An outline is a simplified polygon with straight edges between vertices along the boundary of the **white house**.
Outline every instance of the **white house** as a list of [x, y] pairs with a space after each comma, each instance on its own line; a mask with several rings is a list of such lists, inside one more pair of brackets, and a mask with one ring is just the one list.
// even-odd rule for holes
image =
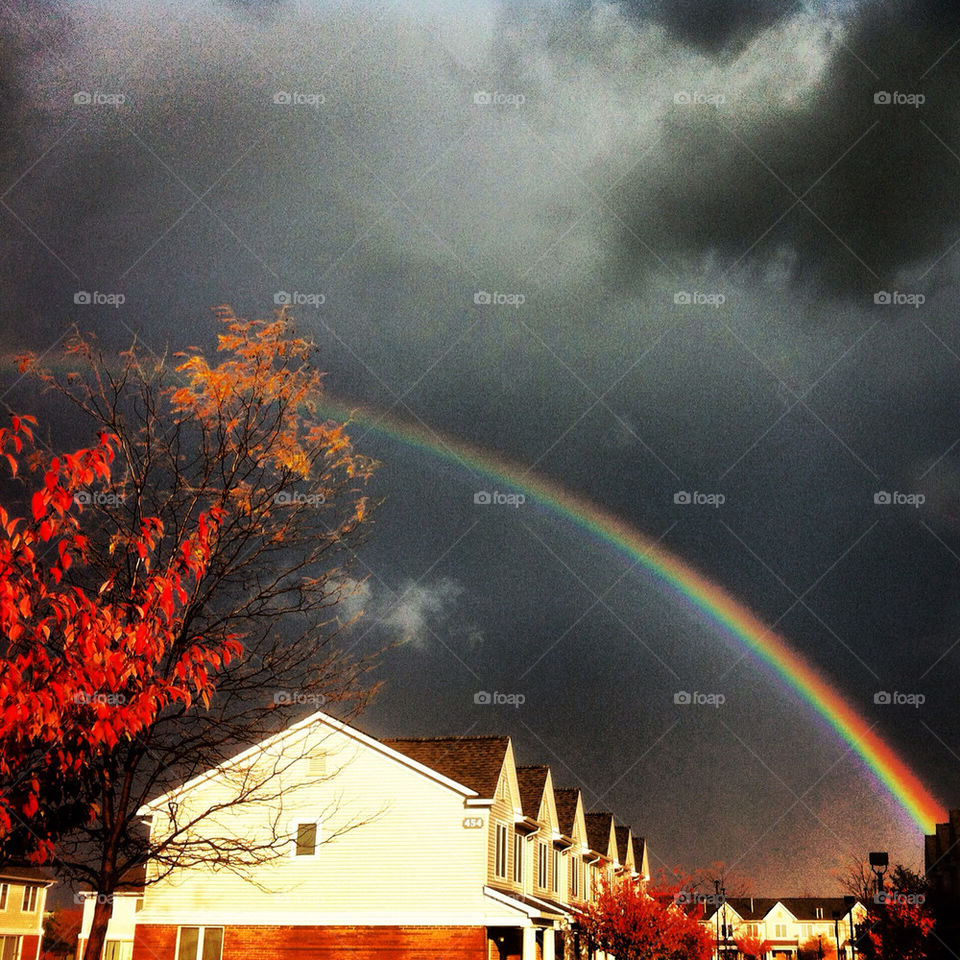
[[151, 802], [139, 812], [150, 820], [152, 839], [168, 836], [173, 817], [181, 824], [229, 796], [238, 776], [290, 756], [271, 801], [226, 808], [196, 825], [192, 839], [235, 837], [254, 843], [270, 841], [275, 824], [285, 840], [281, 858], [254, 867], [255, 876], [244, 877], [223, 866], [196, 864], [161, 877], [155, 864], [148, 865], [142, 900], [117, 897], [104, 960], [127, 960], [130, 921], [136, 922], [131, 960], [246, 960], [258, 956], [309, 956], [311, 960], [380, 960], [442, 956], [448, 960], [553, 960], [580, 950], [575, 910], [596, 894], [598, 877], [635, 877], [648, 872], [646, 845], [609, 814], [585, 815], [579, 790], [555, 790], [548, 767], [517, 768], [509, 736], [378, 740], [319, 712]]

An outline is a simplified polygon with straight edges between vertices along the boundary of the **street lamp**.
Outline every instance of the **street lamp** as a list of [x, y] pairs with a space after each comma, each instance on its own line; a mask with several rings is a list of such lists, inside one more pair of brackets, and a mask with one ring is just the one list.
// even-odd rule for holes
[[876, 886], [875, 893], [879, 894], [882, 889], [883, 878], [889, 863], [887, 852], [869, 852], [869, 863], [876, 879]]
[[856, 942], [853, 913], [858, 898], [851, 895], [844, 895], [844, 903], [848, 911], [850, 931], [850, 937], [851, 957], [856, 957]]
[[715, 909], [716, 931], [716, 955], [719, 960], [720, 954], [720, 883], [719, 879], [715, 879]]

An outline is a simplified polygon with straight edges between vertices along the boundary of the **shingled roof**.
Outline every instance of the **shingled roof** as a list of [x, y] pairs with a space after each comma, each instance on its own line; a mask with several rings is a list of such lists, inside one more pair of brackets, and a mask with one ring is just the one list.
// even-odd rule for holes
[[610, 824], [614, 816], [609, 812], [603, 812], [593, 812], [585, 814], [585, 822], [587, 834], [587, 841], [590, 848], [606, 857], [609, 847]]
[[[850, 908], [846, 904], [843, 897], [786, 897], [780, 898], [758, 897], [729, 897], [726, 902], [744, 921], [758, 922], [763, 920], [779, 902], [799, 921], [831, 920], [835, 910], [845, 916]], [[705, 917], [714, 915], [715, 910], [705, 912]], [[817, 908], [821, 909], [821, 916], [817, 918]]]
[[523, 766], [516, 769], [523, 816], [537, 820], [549, 768], [543, 764], [535, 766]]
[[53, 872], [47, 869], [32, 866], [8, 864], [0, 866], [0, 880], [12, 880], [16, 882], [27, 882], [48, 885], [56, 881]]
[[469, 737], [403, 738], [383, 739], [381, 743], [477, 792], [480, 797], [486, 799], [494, 797], [505, 755], [510, 741], [508, 736], [473, 736]]
[[580, 792], [578, 788], [554, 788], [554, 796], [560, 832], [569, 838], [572, 834], [576, 812], [577, 802]]

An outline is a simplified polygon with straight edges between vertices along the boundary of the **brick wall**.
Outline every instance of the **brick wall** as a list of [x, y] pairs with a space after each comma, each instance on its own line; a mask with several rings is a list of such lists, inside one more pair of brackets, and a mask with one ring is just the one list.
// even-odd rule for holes
[[[226, 926], [222, 960], [371, 960], [464, 960], [484, 960], [487, 955], [486, 936], [484, 927], [388, 927]], [[177, 927], [163, 925], [137, 925], [132, 960], [174, 960]]]

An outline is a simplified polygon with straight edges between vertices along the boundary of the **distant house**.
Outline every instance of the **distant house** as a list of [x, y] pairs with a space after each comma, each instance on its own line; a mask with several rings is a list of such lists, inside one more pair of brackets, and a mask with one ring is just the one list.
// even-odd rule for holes
[[0, 960], [38, 960], [40, 953], [43, 935], [43, 923], [47, 889], [54, 881], [48, 872], [38, 868], [9, 866], [0, 868]]
[[[843, 897], [728, 898], [719, 907], [709, 896], [702, 921], [720, 950], [714, 949], [714, 957], [734, 959], [738, 956], [735, 940], [745, 937], [757, 938], [765, 945], [764, 960], [783, 960], [797, 956], [797, 952], [811, 942], [822, 941], [825, 951], [831, 947], [835, 953], [838, 939], [840, 948], [838, 956], [841, 960], [852, 955], [851, 938], [851, 912], [854, 926], [866, 915], [866, 908], [858, 901], [849, 907]], [[834, 913], [839, 914], [835, 924]]]
[[[102, 960], [131, 960], [137, 916], [143, 905], [143, 878], [139, 877], [131, 882], [121, 886], [111, 898], [111, 913], [106, 932], [102, 954]], [[82, 900], [83, 910], [76, 960], [84, 960], [85, 947], [89, 936], [98, 895], [95, 891], [84, 891], [77, 895]]]
[[[288, 838], [289, 854], [256, 868], [255, 882], [214, 866], [192, 866], [159, 879], [150, 864], [140, 910], [117, 897], [107, 941], [119, 944], [104, 960], [246, 960], [251, 956], [308, 957], [312, 960], [397, 960], [436, 956], [451, 960], [558, 960], [580, 949], [575, 910], [596, 895], [600, 878], [636, 878], [647, 871], [646, 845], [609, 814], [585, 814], [579, 789], [555, 789], [548, 766], [517, 767], [509, 736], [376, 739], [319, 712], [142, 808], [156, 837], [169, 828], [169, 810], [205, 809], [218, 794], [223, 778], [269, 751], [296, 747], [299, 758], [283, 775], [299, 788], [280, 791], [282, 811], [251, 806], [223, 810], [217, 815], [216, 836], [264, 837], [268, 820], [277, 816]], [[131, 958], [128, 950], [130, 921], [136, 921]], [[332, 774], [326, 779], [311, 776], [320, 769]]]

